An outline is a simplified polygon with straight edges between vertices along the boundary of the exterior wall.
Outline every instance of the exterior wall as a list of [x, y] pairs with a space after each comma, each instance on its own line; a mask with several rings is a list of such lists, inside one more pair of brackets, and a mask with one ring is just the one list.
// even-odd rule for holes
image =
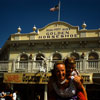
[[92, 31], [89, 32], [89, 30], [86, 34], [86, 37], [98, 37], [98, 33], [99, 32], [95, 31], [90, 32]]
[[[100, 56], [100, 43], [99, 36], [100, 30], [87, 30], [84, 28], [81, 30], [80, 31], [78, 26], [73, 26], [67, 23], [63, 22], [53, 22], [40, 29], [38, 29], [36, 33], [35, 29], [34, 32], [29, 33], [25, 34], [21, 34], [20, 32], [13, 34], [9, 37], [9, 39], [1, 50], [1, 56], [3, 55], [3, 59], [1, 58], [3, 61], [8, 55], [7, 62], [8, 72], [15, 72], [16, 68], [18, 69], [20, 65], [19, 65], [20, 63], [20, 58], [22, 54], [26, 54], [28, 58], [24, 65], [21, 65], [22, 66], [27, 66], [24, 68], [27, 68], [27, 72], [31, 72], [31, 67], [35, 68], [37, 64], [36, 59], [37, 54], [43, 54], [47, 61], [47, 65], [49, 69], [49, 70], [53, 68], [53, 54], [58, 53], [61, 55], [61, 60], [62, 60], [67, 56], [71, 56], [71, 54], [76, 53], [79, 57], [77, 61], [79, 68], [78, 70], [81, 72], [89, 72], [89, 71], [91, 67], [92, 72], [99, 72]], [[92, 62], [89, 61], [89, 54], [94, 52], [97, 53], [98, 57], [99, 58], [95, 61], [93, 61], [93, 65], [92, 66]], [[85, 54], [84, 59], [81, 58], [82, 53], [84, 53]], [[32, 53], [32, 59], [30, 60], [29, 58]], [[92, 69], [96, 69], [97, 67], [97, 70], [95, 71]], [[2, 61], [1, 63], [3, 63]], [[3, 50], [3, 53], [2, 52]], [[90, 64], [90, 67], [89, 66]]]
[[[27, 89], [32, 89], [37, 88], [35, 85], [42, 86], [39, 84], [43, 84], [43, 86], [45, 94], [44, 99], [47, 95], [47, 89], [46, 87], [48, 83], [49, 77], [51, 76], [50, 71], [53, 67], [53, 65], [56, 60], [53, 60], [53, 55], [55, 54], [59, 54], [61, 55], [61, 59], [59, 60], [63, 60], [67, 55], [69, 57], [73, 55], [71, 54], [75, 54], [79, 57], [76, 60], [77, 68], [83, 77], [83, 80], [85, 85], [89, 85], [94, 83], [93, 77], [94, 73], [95, 73], [100, 76], [100, 29], [96, 30], [87, 30], [84, 28], [80, 31], [78, 26], [73, 26], [67, 23], [63, 22], [53, 22], [40, 29], [34, 31], [30, 33], [25, 34], [27, 33], [22, 34], [19, 32], [11, 35], [5, 44], [1, 50], [0, 48], [0, 71], [2, 74], [3, 79], [5, 83], [9, 83], [16, 88], [19, 87], [24, 84], [23, 88], [23, 90], [26, 86], [25, 84], [27, 84], [26, 95], [27, 93]], [[36, 60], [38, 54], [41, 54], [44, 58], [40, 60]], [[21, 57], [22, 55], [26, 55], [27, 60], [23, 61], [23, 58], [21, 62]], [[95, 58], [91, 60], [89, 57], [91, 57], [91, 53], [94, 53], [92, 54], [97, 56], [92, 56]], [[28, 88], [33, 85], [31, 84], [35, 84], [34, 86], [33, 88]], [[47, 71], [42, 69], [43, 68], [47, 67]], [[93, 88], [93, 91], [97, 90], [98, 86], [97, 88]], [[89, 92], [88, 94], [90, 94], [90, 88], [87, 88]], [[82, 59], [82, 57], [83, 52], [85, 54]], [[30, 60], [30, 54], [32, 58]], [[91, 97], [88, 98], [92, 100]], [[3, 76], [4, 73], [4, 78]]]

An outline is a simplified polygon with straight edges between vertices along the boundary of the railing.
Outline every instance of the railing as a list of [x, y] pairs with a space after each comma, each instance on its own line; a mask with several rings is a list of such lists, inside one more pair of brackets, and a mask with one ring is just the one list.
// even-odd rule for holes
[[[43, 60], [34, 61], [30, 60], [32, 61], [26, 61], [28, 62], [22, 61], [24, 62], [20, 61], [0, 61], [0, 72], [23, 72], [32, 73], [36, 73], [40, 71], [40, 70], [44, 71], [48, 71], [47, 72], [51, 70], [52, 68], [53, 70], [53, 66], [55, 62], [55, 61], [46, 60], [46, 62]], [[80, 59], [82, 60], [76, 60], [76, 69], [80, 72], [86, 73], [91, 72], [100, 73], [100, 61], [98, 60], [86, 60], [82, 59], [84, 60]]]
[[0, 72], [4, 72], [8, 71], [9, 63], [8, 61], [1, 61], [0, 64]]
[[83, 61], [81, 60], [76, 60], [76, 68], [79, 72], [83, 71]]
[[87, 62], [88, 62], [86, 66], [86, 70], [93, 72], [100, 72], [100, 61], [98, 60], [87, 60]]

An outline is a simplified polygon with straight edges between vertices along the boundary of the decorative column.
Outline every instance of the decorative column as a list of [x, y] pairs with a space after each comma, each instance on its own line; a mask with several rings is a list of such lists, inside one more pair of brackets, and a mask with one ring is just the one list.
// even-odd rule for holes
[[100, 65], [99, 67], [100, 63], [100, 57], [98, 60], [98, 72], [100, 72]]
[[21, 68], [20, 67], [19, 65], [20, 61], [20, 58], [18, 58], [17, 63], [17, 69]]
[[36, 63], [37, 63], [35, 59], [34, 59], [32, 68], [32, 72], [36, 72], [36, 67], [37, 67]]
[[81, 60], [84, 60], [81, 62], [83, 62], [82, 66], [83, 64], [82, 68], [83, 66], [83, 72], [85, 72], [85, 58]]
[[84, 51], [81, 56], [82, 62], [82, 71], [85, 72], [86, 70], [86, 57], [84, 53]]
[[87, 62], [88, 64], [87, 60], [87, 56], [85, 56], [84, 59], [84, 67], [83, 65], [84, 69], [84, 72], [86, 72], [87, 68]]
[[47, 100], [48, 99], [47, 94], [47, 84], [45, 84], [44, 95], [44, 100]]
[[13, 67], [12, 65], [13, 69], [12, 67], [14, 73], [15, 71], [15, 60], [13, 60]]
[[48, 59], [45, 60], [46, 68], [46, 73], [48, 73], [48, 67], [49, 69], [48, 64]]
[[32, 66], [31, 60], [28, 60], [27, 72], [31, 72], [31, 64]]

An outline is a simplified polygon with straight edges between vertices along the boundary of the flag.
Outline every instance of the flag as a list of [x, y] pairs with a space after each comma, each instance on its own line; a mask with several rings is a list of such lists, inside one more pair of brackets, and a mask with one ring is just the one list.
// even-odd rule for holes
[[52, 12], [59, 10], [59, 5], [57, 5], [51, 8], [50, 9], [51, 13]]

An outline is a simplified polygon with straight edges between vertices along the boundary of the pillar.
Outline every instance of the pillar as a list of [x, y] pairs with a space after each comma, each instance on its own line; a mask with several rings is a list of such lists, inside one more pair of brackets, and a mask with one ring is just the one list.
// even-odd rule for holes
[[47, 100], [48, 96], [47, 98], [47, 84], [45, 84], [44, 95], [44, 100]]
[[12, 65], [13, 69], [12, 67], [14, 73], [16, 69], [15, 68], [15, 60], [13, 60], [13, 67]]

